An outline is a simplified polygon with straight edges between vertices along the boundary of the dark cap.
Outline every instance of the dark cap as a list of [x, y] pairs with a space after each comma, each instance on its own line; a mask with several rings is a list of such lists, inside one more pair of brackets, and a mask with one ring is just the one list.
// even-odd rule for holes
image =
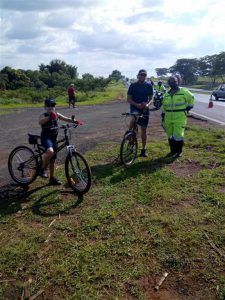
[[54, 107], [56, 104], [56, 102], [54, 98], [49, 98], [45, 100], [45, 106], [50, 107]]
[[147, 71], [144, 69], [140, 69], [138, 73], [138, 75], [147, 75]]

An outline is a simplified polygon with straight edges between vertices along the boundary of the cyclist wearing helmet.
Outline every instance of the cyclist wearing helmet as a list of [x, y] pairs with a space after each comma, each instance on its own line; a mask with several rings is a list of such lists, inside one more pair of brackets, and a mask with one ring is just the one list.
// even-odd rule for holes
[[166, 89], [164, 85], [163, 84], [162, 80], [159, 80], [158, 84], [155, 86], [155, 90], [159, 92], [165, 93], [166, 91]]
[[41, 140], [42, 146], [47, 150], [43, 156], [42, 161], [42, 167], [39, 174], [42, 178], [47, 178], [48, 176], [45, 171], [45, 169], [49, 163], [50, 175], [49, 184], [54, 185], [59, 185], [62, 183], [54, 176], [55, 168], [55, 158], [54, 151], [57, 147], [57, 143], [56, 141], [58, 133], [58, 120], [62, 120], [71, 123], [77, 124], [78, 121], [74, 120], [56, 112], [55, 109], [56, 102], [54, 98], [48, 98], [44, 102], [45, 113], [41, 115], [39, 119], [39, 123], [42, 127], [41, 136]]
[[[131, 84], [128, 90], [127, 97], [127, 101], [130, 105], [130, 112], [132, 113], [143, 114], [143, 118], [139, 118], [138, 122], [137, 123], [141, 128], [142, 149], [141, 152], [140, 156], [145, 157], [147, 157], [146, 147], [147, 137], [147, 128], [149, 120], [149, 107], [152, 103], [153, 89], [151, 84], [145, 81], [147, 74], [146, 70], [143, 69], [139, 70], [137, 77], [139, 77], [138, 78], [137, 82]], [[133, 120], [131, 120], [130, 127], [130, 129], [133, 128]]]

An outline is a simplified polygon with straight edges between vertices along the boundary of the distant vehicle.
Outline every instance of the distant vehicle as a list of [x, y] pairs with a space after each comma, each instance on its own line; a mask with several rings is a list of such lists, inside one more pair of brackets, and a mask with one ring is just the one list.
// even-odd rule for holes
[[223, 85], [220, 85], [217, 89], [213, 90], [212, 94], [215, 98], [215, 100], [219, 100], [219, 98], [224, 98], [225, 100], [225, 84], [221, 84]]

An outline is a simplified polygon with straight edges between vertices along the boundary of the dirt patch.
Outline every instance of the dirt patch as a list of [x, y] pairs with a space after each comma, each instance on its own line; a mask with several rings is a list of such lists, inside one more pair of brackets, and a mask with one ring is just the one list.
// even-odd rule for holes
[[197, 173], [203, 168], [197, 163], [193, 162], [183, 163], [183, 161], [181, 165], [177, 160], [176, 162], [175, 162], [168, 167], [174, 172], [174, 174], [178, 177], [189, 177], [196, 173]]

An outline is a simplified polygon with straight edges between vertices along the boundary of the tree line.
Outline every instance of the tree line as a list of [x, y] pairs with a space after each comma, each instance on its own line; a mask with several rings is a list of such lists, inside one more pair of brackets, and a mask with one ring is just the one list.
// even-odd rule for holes
[[47, 88], [63, 88], [67, 87], [70, 83], [74, 83], [76, 87], [79, 91], [87, 93], [91, 91], [100, 90], [104, 90], [111, 80], [119, 80], [121, 77], [121, 73], [115, 69], [112, 73], [108, 78], [101, 77], [95, 77], [89, 73], [82, 74], [82, 78], [78, 78], [78, 74], [77, 67], [70, 65], [63, 61], [58, 59], [54, 59], [48, 64], [40, 64], [38, 70], [32, 70], [14, 69], [8, 66], [7, 66], [0, 70], [0, 89], [5, 90], [15, 90], [21, 88], [32, 88], [39, 89], [43, 90]]
[[207, 55], [198, 59], [196, 58], [191, 59], [185, 58], [178, 59], [174, 65], [168, 68], [155, 68], [156, 73], [159, 77], [168, 75], [168, 73], [173, 74], [177, 73], [181, 75], [183, 80], [183, 83], [187, 85], [190, 84], [195, 84], [200, 76], [210, 78], [212, 85], [215, 85], [216, 80], [221, 79], [225, 83], [225, 52], [220, 52], [222, 53], [211, 55]]

